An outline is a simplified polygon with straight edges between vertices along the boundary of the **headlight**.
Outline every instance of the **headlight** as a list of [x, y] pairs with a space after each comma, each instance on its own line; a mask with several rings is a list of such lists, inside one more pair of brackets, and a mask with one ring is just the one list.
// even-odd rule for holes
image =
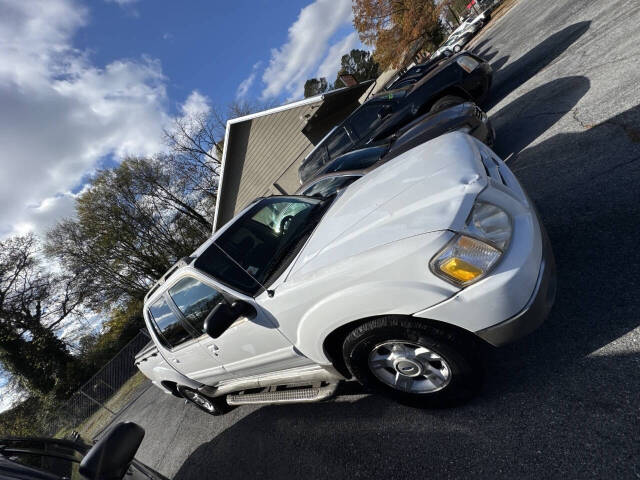
[[468, 73], [471, 73], [479, 64], [479, 62], [468, 56], [464, 55], [457, 58], [456, 61], [459, 66]]
[[505, 250], [511, 237], [512, 230], [510, 218], [506, 212], [497, 206], [487, 203], [477, 203], [474, 207], [472, 211], [467, 224], [469, 232], [487, 241], [501, 250]]
[[459, 234], [444, 247], [430, 262], [430, 267], [433, 273], [443, 279], [458, 286], [467, 286], [485, 276], [496, 265], [507, 246], [512, 234], [511, 220], [505, 211], [494, 205], [486, 203], [477, 203], [474, 207], [468, 220], [465, 234]]

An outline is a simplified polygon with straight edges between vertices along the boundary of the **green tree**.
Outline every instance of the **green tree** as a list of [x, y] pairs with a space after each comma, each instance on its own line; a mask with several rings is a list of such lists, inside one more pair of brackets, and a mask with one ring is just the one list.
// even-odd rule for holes
[[76, 360], [71, 355], [65, 343], [58, 335], [58, 331], [78, 309], [83, 299], [83, 295], [74, 276], [54, 274], [43, 268], [39, 259], [37, 242], [33, 234], [11, 238], [0, 242], [0, 362], [22, 388], [41, 395], [53, 392], [57, 395], [63, 395], [67, 392], [68, 374]]
[[204, 195], [186, 176], [174, 175], [179, 170], [183, 157], [166, 155], [156, 158], [128, 158], [115, 168], [99, 171], [92, 181], [90, 186], [76, 201], [77, 218], [60, 221], [47, 235], [46, 252], [58, 260], [65, 269], [76, 274], [86, 295], [86, 305], [94, 311], [106, 311], [125, 302], [142, 299], [153, 282], [162, 276], [178, 259], [191, 253], [212, 233], [213, 195]]
[[304, 88], [304, 97], [307, 98], [315, 96], [325, 92], [331, 89], [331, 86], [327, 83], [327, 79], [323, 77], [319, 78], [312, 78], [305, 81]]
[[339, 76], [345, 74], [350, 74], [354, 75], [358, 82], [362, 82], [372, 79], [376, 79], [379, 75], [379, 64], [375, 61], [371, 52], [359, 49], [352, 49], [350, 53], [342, 56], [341, 61], [341, 66], [334, 83], [334, 88], [344, 85]]
[[418, 51], [424, 48], [433, 49], [443, 41], [443, 28], [440, 19], [446, 1], [437, 2], [433, 0], [353, 0], [354, 25], [363, 44], [373, 46], [375, 50], [374, 56], [382, 68], [390, 66], [399, 67]]

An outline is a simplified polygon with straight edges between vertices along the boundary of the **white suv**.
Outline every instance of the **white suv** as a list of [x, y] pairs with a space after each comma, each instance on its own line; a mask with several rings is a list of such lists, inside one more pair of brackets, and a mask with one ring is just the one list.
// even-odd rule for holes
[[488, 147], [467, 134], [454, 132], [417, 146], [352, 181], [329, 197], [290, 196], [263, 198], [254, 202], [163, 278], [146, 297], [144, 315], [157, 349], [148, 347], [136, 358], [140, 369], [165, 391], [184, 397], [209, 413], [220, 413], [226, 404], [265, 403], [320, 400], [332, 394], [338, 381], [351, 379], [403, 401], [422, 405], [447, 404], [470, 396], [480, 384], [479, 344], [503, 345], [532, 331], [543, 321], [554, 299], [555, 287], [553, 255], [532, 204], [511, 171]]

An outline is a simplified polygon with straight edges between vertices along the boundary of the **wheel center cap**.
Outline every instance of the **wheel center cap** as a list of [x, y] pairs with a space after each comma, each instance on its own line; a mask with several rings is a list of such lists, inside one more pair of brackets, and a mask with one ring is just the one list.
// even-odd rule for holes
[[406, 376], [413, 377], [420, 375], [422, 369], [418, 363], [407, 359], [400, 359], [395, 364], [395, 368], [397, 372], [401, 374]]

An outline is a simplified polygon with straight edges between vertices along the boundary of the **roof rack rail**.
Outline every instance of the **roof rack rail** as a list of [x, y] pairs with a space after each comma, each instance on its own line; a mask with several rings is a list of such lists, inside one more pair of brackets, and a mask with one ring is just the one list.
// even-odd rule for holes
[[164, 284], [169, 277], [179, 268], [189, 265], [196, 257], [186, 256], [179, 260], [171, 267], [168, 270], [151, 288], [147, 293], [144, 298], [144, 302], [146, 303], [148, 299], [160, 286]]

